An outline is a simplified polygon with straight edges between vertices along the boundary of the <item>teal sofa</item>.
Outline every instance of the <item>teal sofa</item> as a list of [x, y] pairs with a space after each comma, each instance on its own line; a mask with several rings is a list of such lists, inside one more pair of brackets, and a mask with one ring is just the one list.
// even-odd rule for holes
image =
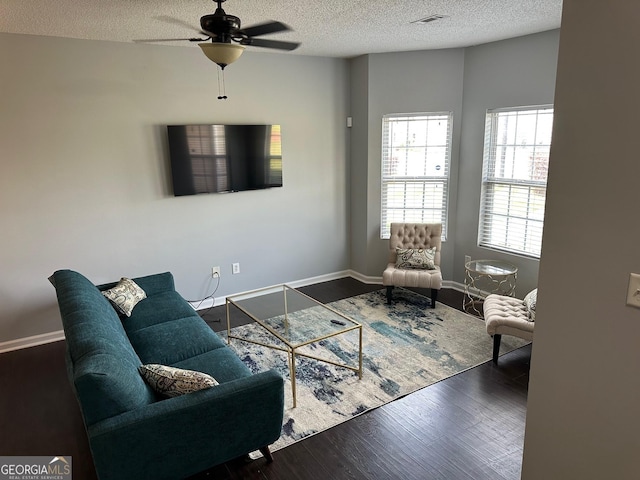
[[[274, 371], [252, 374], [236, 355], [175, 290], [173, 276], [169, 272], [132, 279], [145, 291], [147, 298], [136, 305], [130, 317], [121, 317], [101, 292], [116, 284], [96, 286], [81, 274], [70, 270], [58, 270], [49, 279], [55, 287], [66, 339], [68, 374], [80, 405], [97, 473], [100, 480], [181, 479], [206, 470], [216, 465], [259, 449], [270, 462], [269, 445], [279, 438], [282, 426], [284, 399], [282, 377]], [[171, 398], [161, 397], [148, 386], [138, 371], [140, 364], [159, 364], [203, 372], [212, 376], [219, 382], [218, 386]]]

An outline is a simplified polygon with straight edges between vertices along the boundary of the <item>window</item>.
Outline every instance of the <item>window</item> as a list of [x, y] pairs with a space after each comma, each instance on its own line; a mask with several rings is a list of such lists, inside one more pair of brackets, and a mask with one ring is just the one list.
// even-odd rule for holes
[[442, 239], [446, 239], [446, 231], [450, 158], [451, 154], [452, 112], [433, 113], [400, 114], [384, 115], [383, 120], [382, 153], [381, 238], [388, 239], [390, 235], [390, 223], [395, 222], [442, 223], [443, 227]]
[[193, 178], [193, 187], [196, 193], [205, 193], [213, 191], [226, 191], [229, 187], [228, 182], [229, 178], [224, 126], [220, 125], [209, 126], [199, 125], [186, 125], [187, 140]]
[[541, 248], [545, 206], [546, 188], [553, 119], [553, 106], [544, 106], [489, 110], [486, 117], [482, 188], [480, 211], [479, 245], [504, 251], [539, 258]]
[[269, 147], [268, 158], [268, 164], [266, 167], [265, 178], [267, 179], [268, 185], [276, 185], [282, 182], [282, 150], [281, 129], [281, 125], [275, 124], [270, 126], [269, 132], [270, 140], [267, 145]]

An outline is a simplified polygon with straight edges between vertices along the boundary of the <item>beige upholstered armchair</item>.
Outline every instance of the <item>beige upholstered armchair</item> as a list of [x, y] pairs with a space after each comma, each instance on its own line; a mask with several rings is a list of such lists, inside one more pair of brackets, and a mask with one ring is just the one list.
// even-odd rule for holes
[[442, 277], [440, 267], [442, 224], [411, 223], [391, 223], [389, 246], [389, 263], [383, 273], [383, 285], [387, 287], [387, 303], [392, 303], [392, 291], [394, 286], [405, 287], [426, 288], [430, 289], [431, 307], [435, 308], [438, 292], [442, 286]]

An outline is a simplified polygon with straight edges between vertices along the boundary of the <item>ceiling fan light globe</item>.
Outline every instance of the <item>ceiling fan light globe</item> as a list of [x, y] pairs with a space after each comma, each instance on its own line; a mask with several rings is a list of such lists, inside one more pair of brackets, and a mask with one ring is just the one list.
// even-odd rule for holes
[[246, 46], [236, 44], [226, 43], [199, 43], [199, 45], [205, 55], [212, 61], [217, 64], [222, 68], [236, 61], [242, 54]]

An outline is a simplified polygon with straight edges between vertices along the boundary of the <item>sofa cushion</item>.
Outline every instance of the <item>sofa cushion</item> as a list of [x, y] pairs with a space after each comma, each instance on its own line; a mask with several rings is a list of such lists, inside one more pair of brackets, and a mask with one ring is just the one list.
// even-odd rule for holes
[[[90, 425], [98, 421], [156, 401], [154, 393], [136, 371], [141, 362], [128, 341], [116, 312], [103, 296], [109, 315], [100, 316], [97, 309], [93, 316], [80, 312], [74, 312], [67, 316], [65, 332], [69, 361], [71, 362], [70, 375], [82, 405], [86, 424]], [[114, 322], [107, 321], [110, 315], [116, 318]]]
[[152, 325], [129, 333], [129, 339], [143, 364], [152, 363], [171, 365], [191, 357], [226, 346], [224, 341], [218, 337], [204, 321], [194, 312], [192, 316]]
[[112, 353], [136, 367], [140, 362], [130, 343], [121, 321], [111, 304], [91, 282], [79, 273], [67, 270], [54, 273], [58, 300], [70, 360], [73, 364], [85, 356], [97, 353]]
[[140, 301], [146, 298], [146, 294], [144, 290], [137, 285], [133, 280], [123, 277], [115, 286], [102, 292], [105, 297], [109, 299], [119, 313], [123, 314], [130, 317], [133, 310]]
[[440, 268], [436, 267], [434, 270], [420, 269], [402, 269], [396, 268], [395, 264], [389, 263], [383, 273], [383, 285], [387, 286], [392, 285], [409, 287], [424, 288], [441, 289], [443, 280]]
[[73, 380], [76, 392], [79, 398], [86, 425], [90, 426], [101, 420], [138, 408], [156, 401], [155, 394], [138, 373], [136, 367], [133, 367], [119, 356], [111, 352], [104, 352], [85, 356], [74, 364], [73, 373]]
[[198, 371], [183, 369], [156, 364], [141, 365], [138, 369], [142, 376], [155, 392], [167, 397], [174, 397], [213, 387], [219, 384], [212, 376]]
[[155, 395], [140, 376], [136, 368], [142, 363], [130, 343], [118, 314], [96, 286], [80, 273], [69, 270], [61, 270], [54, 273], [53, 280], [56, 289], [62, 321], [64, 327], [70, 378], [80, 399], [86, 424], [90, 425], [97, 421], [155, 401]]
[[197, 320], [200, 321], [199, 315], [176, 291], [167, 291], [152, 296], [146, 301], [139, 303], [130, 317], [122, 320], [123, 326], [128, 335], [138, 330], [157, 324], [171, 321], [192, 316]]
[[172, 366], [180, 368], [194, 370], [209, 374], [222, 384], [242, 377], [246, 377], [252, 374], [250, 370], [230, 348], [219, 348], [172, 364]]
[[[69, 323], [65, 328], [65, 336], [70, 357], [74, 363], [86, 356], [102, 353], [112, 353], [127, 363], [136, 367], [140, 364], [139, 358], [131, 346], [125, 333], [120, 325], [105, 321], [90, 322], [85, 314], [75, 313], [69, 316], [71, 320], [77, 316], [77, 321]], [[118, 321], [115, 311], [109, 306]], [[106, 320], [102, 318], [97, 320]]]

